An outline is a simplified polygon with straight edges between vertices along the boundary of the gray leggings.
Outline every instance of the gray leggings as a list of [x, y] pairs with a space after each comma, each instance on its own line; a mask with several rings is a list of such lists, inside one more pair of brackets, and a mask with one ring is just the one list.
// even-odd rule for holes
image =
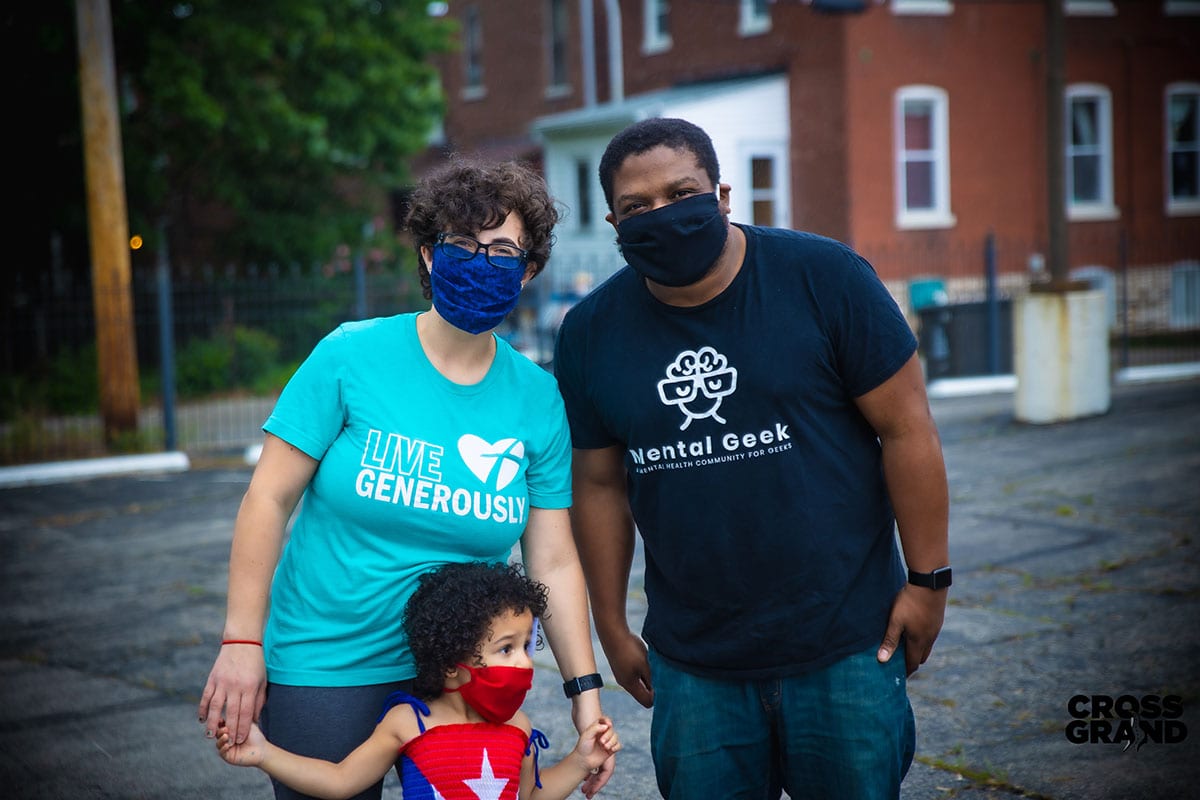
[[[339, 762], [370, 736], [382, 711], [385, 699], [394, 691], [411, 691], [411, 680], [377, 685], [346, 687], [315, 687], [269, 684], [266, 701], [261, 715], [260, 726], [270, 742], [296, 754]], [[295, 791], [272, 779], [276, 800], [311, 800], [310, 796]], [[378, 783], [352, 798], [352, 800], [380, 800], [383, 783], [382, 778]]]

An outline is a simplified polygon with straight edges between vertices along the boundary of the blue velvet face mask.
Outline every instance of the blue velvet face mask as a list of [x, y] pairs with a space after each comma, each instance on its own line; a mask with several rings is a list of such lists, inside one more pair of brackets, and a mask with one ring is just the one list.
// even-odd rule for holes
[[439, 315], [453, 326], [471, 334], [478, 334], [496, 328], [516, 306], [526, 268], [521, 259], [491, 256], [492, 261], [505, 266], [493, 266], [482, 249], [465, 260], [450, 256], [445, 250], [453, 245], [440, 243], [433, 248], [430, 274], [433, 304]]

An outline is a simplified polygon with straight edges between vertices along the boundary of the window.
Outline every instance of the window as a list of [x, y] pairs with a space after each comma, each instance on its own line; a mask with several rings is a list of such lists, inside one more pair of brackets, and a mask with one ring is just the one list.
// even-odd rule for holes
[[1166, 0], [1164, 7], [1164, 14], [1168, 16], [1191, 16], [1200, 15], [1200, 0]]
[[1200, 112], [1200, 84], [1172, 84], [1167, 87], [1166, 98], [1166, 157], [1167, 213], [1172, 214], [1200, 214], [1200, 133], [1198, 127]]
[[780, 188], [774, 159], [769, 156], [753, 156], [750, 163], [751, 181], [751, 221], [753, 225], [768, 226], [779, 226], [777, 214], [777, 196]]
[[769, 31], [771, 27], [771, 21], [768, 0], [740, 0], [739, 19], [739, 34], [745, 36], [759, 34]]
[[1114, 219], [1118, 215], [1113, 202], [1112, 174], [1111, 100], [1108, 89], [1097, 85], [1075, 85], [1067, 89], [1065, 125], [1066, 143], [1065, 166], [1065, 190], [1068, 218], [1074, 220]]
[[645, 53], [649, 54], [661, 52], [670, 49], [672, 43], [669, 24], [669, 5], [668, 0], [643, 0], [644, 18], [644, 34], [643, 49]]
[[580, 229], [590, 229], [593, 224], [593, 211], [592, 192], [593, 172], [588, 161], [584, 159], [578, 159], [575, 164], [576, 177], [577, 213], [577, 224]]
[[1064, 11], [1067, 15], [1076, 16], [1113, 16], [1117, 13], [1112, 0], [1064, 0]]
[[567, 0], [549, 0], [548, 5], [547, 45], [548, 67], [548, 79], [547, 94], [562, 95], [569, 84], [567, 57], [568, 27], [568, 17]]
[[941, 16], [953, 14], [953, 4], [948, 0], [892, 0], [891, 7], [892, 13], [898, 15], [928, 15]]
[[1172, 267], [1169, 323], [1172, 328], [1189, 328], [1200, 327], [1200, 262], [1189, 261], [1176, 264]]
[[927, 86], [910, 86], [897, 91], [895, 113], [896, 189], [897, 227], [904, 229], [950, 227], [956, 222], [950, 211], [949, 188], [948, 100], [946, 92], [940, 88]]
[[465, 9], [463, 21], [463, 45], [465, 74], [463, 94], [464, 99], [477, 99], [483, 97], [485, 93], [483, 78], [483, 60], [482, 23], [479, 7], [472, 4]]

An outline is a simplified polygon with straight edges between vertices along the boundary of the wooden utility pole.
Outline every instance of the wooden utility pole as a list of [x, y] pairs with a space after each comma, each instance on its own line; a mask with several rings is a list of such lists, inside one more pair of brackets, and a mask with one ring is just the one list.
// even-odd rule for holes
[[1046, 109], [1048, 262], [1052, 287], [1059, 288], [1067, 285], [1069, 271], [1066, 223], [1064, 109], [1064, 23], [1063, 0], [1044, 0], [1046, 33]]
[[76, 0], [76, 8], [85, 168], [101, 410], [106, 442], [111, 444], [119, 434], [137, 431], [140, 400], [134, 329], [128, 225], [112, 37], [112, 25], [109, 0]]

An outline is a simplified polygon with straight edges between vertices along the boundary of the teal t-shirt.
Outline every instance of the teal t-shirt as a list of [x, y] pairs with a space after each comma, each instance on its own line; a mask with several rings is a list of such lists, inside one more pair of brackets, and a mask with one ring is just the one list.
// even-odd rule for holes
[[416, 335], [416, 313], [343, 324], [320, 342], [289, 381], [263, 428], [320, 462], [303, 497], [273, 580], [270, 612], [264, 639], [268, 677], [273, 683], [310, 686], [367, 685], [413, 678], [415, 670], [402, 630], [402, 613], [419, 575], [444, 562], [473, 560], [506, 561], [525, 528], [531, 507], [566, 508], [571, 503], [570, 440], [563, 406], [554, 377], [496, 337], [496, 358], [483, 380], [473, 385], [455, 384], [440, 374], [427, 359]]

